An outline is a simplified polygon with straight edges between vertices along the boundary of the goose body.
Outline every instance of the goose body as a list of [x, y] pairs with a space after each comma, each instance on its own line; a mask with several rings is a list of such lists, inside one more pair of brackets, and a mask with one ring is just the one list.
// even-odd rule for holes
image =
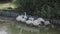
[[38, 26], [40, 24], [41, 24], [38, 20], [34, 20], [33, 23], [33, 25]]
[[22, 20], [22, 16], [19, 15], [16, 19], [17, 21], [21, 21]]
[[27, 18], [26, 13], [25, 11], [25, 15], [21, 15], [16, 18], [17, 21], [25, 22]]
[[43, 24], [48, 25], [51, 23], [49, 21], [44, 21], [46, 22]]
[[34, 22], [30, 20], [28, 20], [27, 19], [26, 24], [32, 24]]
[[36, 20], [44, 22], [46, 21], [42, 18], [39, 18]]
[[34, 20], [34, 18], [30, 17], [29, 18], [26, 22], [26, 24], [32, 24]]

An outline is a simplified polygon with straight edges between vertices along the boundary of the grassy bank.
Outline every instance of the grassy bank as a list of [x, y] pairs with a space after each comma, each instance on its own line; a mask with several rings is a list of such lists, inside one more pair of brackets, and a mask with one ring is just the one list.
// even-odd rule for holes
[[[6, 31], [10, 34], [60, 34], [60, 30], [57, 29], [59, 28], [54, 27], [56, 28], [51, 28], [49, 27], [48, 29], [42, 28], [43, 29], [32, 27], [28, 26], [24, 24], [18, 23], [20, 24], [12, 22], [11, 23], [7, 22], [0, 22], [0, 26], [3, 27], [3, 26], [7, 26], [8, 30]], [[33, 29], [35, 29], [40, 30], [36, 32], [34, 32]], [[16, 28], [16, 26], [21, 26], [21, 28]], [[29, 30], [27, 29], [32, 29], [32, 30], [33, 31], [27, 31]], [[26, 28], [27, 30], [23, 29], [22, 27]]]

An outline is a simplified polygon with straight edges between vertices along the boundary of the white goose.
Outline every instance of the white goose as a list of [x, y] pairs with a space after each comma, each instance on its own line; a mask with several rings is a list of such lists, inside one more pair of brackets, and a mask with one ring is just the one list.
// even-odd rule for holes
[[37, 25], [41, 24], [38, 20], [34, 20], [33, 23], [34, 26], [39, 26]]
[[[37, 26], [42, 23], [37, 19], [38, 20], [34, 20], [34, 18], [30, 17], [29, 20], [26, 21], [26, 24], [34, 24], [32, 25]], [[40, 20], [41, 20], [41, 19], [40, 18]]]
[[37, 20], [41, 22], [41, 21], [44, 22], [46, 21], [42, 18], [38, 18]]
[[45, 25], [49, 25], [51, 23], [49, 21], [45, 21], [44, 24]]
[[39, 19], [34, 20], [33, 25], [37, 26], [43, 23], [40, 22], [44, 22], [46, 21], [42, 18], [37, 18]]
[[21, 15], [17, 16], [16, 19], [17, 21], [21, 21], [23, 16]]
[[44, 22], [44, 25], [49, 25], [51, 23], [48, 21], [46, 21], [42, 18], [38, 18], [37, 20], [41, 22]]
[[21, 22], [26, 22], [27, 17], [26, 12], [24, 12], [25, 16], [24, 14], [21, 20]]
[[27, 12], [23, 12], [25, 13], [25, 15], [21, 15], [16, 18], [17, 21], [25, 22], [27, 18], [26, 13]]
[[43, 18], [39, 18], [36, 20], [35, 21], [33, 17], [28, 18], [30, 19], [29, 20], [25, 20], [27, 19], [26, 11], [25, 13], [24, 11], [25, 15], [19, 15], [16, 19], [17, 21], [26, 22], [26, 24], [31, 24], [31, 23], [36, 26], [40, 24], [42, 23], [40, 22], [44, 22], [45, 25], [47, 25], [51, 23], [49, 21], [45, 21]]
[[30, 17], [29, 20], [26, 21], [26, 24], [32, 24], [34, 20], [34, 18]]
[[27, 18], [26, 12], [23, 13], [25, 14], [24, 17], [26, 20]]

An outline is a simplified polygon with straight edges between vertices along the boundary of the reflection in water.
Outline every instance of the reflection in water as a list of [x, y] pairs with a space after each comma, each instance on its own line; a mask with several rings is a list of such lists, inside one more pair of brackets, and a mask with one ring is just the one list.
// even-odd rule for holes
[[0, 34], [9, 34], [5, 31], [7, 31], [7, 27], [6, 26], [2, 26], [1, 28], [0, 26]]
[[0, 31], [0, 34], [7, 34], [7, 32], [5, 31]]
[[16, 26], [16, 28], [20, 28], [22, 30], [34, 32], [39, 32], [39, 29], [33, 28], [22, 26]]
[[39, 29], [29, 27], [18, 25], [16, 27], [17, 29], [21, 29], [20, 30], [19, 34], [22, 34], [24, 32], [22, 31], [31, 32], [29, 33], [35, 32], [35, 34], [39, 34]]

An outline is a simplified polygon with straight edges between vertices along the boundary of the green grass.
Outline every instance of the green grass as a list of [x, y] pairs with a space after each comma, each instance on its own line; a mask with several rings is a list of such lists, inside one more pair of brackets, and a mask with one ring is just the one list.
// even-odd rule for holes
[[[60, 30], [59, 30], [55, 28], [50, 28], [46, 30], [47, 29], [42, 28], [42, 29], [29, 26], [28, 26], [24, 24], [18, 23], [20, 24], [13, 22], [12, 23], [6, 22], [0, 22], [0, 26], [2, 27], [3, 26], [8, 26], [8, 33], [15, 34], [20, 34], [18, 33], [23, 34], [60, 34]], [[18, 25], [25, 28], [27, 28], [31, 29], [29, 28], [34, 29], [38, 29], [40, 31], [38, 32], [33, 32], [22, 29], [21, 28], [19, 29], [16, 28], [17, 24]]]

